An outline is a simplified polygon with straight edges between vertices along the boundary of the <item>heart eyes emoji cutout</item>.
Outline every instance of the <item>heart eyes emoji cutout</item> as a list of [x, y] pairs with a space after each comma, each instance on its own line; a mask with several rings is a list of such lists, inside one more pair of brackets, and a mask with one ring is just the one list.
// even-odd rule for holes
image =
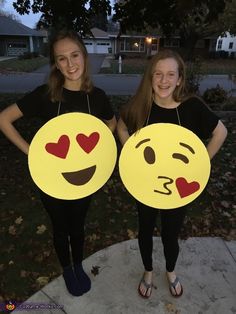
[[[70, 144], [70, 140], [68, 136], [66, 135], [61, 135], [57, 143], [47, 143], [45, 146], [46, 151], [51, 154], [55, 156], [60, 158], [65, 159], [68, 153]], [[87, 153], [89, 153], [94, 149], [97, 144], [99, 140], [99, 133], [95, 132], [94, 132], [87, 136], [83, 133], [79, 133], [76, 137], [77, 142], [82, 149]]]
[[99, 140], [99, 133], [95, 132], [94, 132], [87, 136], [83, 133], [79, 133], [76, 137], [76, 139], [81, 148], [87, 153], [89, 153], [94, 149], [97, 144]]
[[61, 135], [57, 143], [47, 143], [45, 146], [46, 151], [51, 154], [57, 157], [65, 159], [67, 155], [69, 148], [70, 144], [70, 140], [68, 136], [66, 135]]

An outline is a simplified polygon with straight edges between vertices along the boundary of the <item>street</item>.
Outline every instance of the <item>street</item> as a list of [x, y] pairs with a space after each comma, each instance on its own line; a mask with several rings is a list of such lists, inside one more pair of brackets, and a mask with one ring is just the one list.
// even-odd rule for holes
[[[101, 88], [109, 95], [130, 95], [134, 94], [141, 79], [141, 75], [131, 74], [98, 74], [105, 56], [101, 55], [89, 54], [90, 72], [92, 76], [92, 79], [95, 85]], [[47, 65], [31, 73], [16, 73], [0, 74], [0, 93], [23, 93], [28, 92], [47, 81], [49, 71], [49, 67]], [[231, 80], [227, 75], [210, 75], [203, 78], [200, 84], [199, 90], [201, 95], [208, 88], [216, 87], [218, 83], [224, 90], [228, 91], [231, 95], [236, 96], [236, 83]]]

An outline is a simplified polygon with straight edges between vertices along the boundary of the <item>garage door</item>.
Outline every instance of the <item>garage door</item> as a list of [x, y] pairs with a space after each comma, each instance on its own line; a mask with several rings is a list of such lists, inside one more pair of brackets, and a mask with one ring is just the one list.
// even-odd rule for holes
[[88, 41], [84, 42], [84, 43], [88, 53], [94, 53], [94, 46], [93, 42], [89, 42]]
[[112, 46], [111, 45], [109, 42], [105, 42], [99, 41], [96, 44], [96, 53], [107, 54], [109, 52], [108, 48]]

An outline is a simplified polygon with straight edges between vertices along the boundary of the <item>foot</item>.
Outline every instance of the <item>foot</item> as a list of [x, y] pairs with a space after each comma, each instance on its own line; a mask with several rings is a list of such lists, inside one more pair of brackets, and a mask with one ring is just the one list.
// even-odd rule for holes
[[63, 276], [67, 289], [71, 295], [76, 296], [80, 296], [84, 293], [74, 272], [72, 268], [72, 266], [68, 266], [63, 269]]
[[169, 289], [172, 296], [176, 297], [180, 297], [183, 293], [183, 288], [180, 282], [178, 277], [176, 276], [175, 272], [166, 272], [167, 277], [169, 285]]
[[153, 284], [152, 283], [152, 271], [145, 271], [141, 280], [138, 287], [138, 291], [141, 297], [142, 296], [144, 298], [149, 298], [151, 296]]
[[88, 292], [91, 288], [91, 281], [89, 277], [85, 272], [83, 268], [81, 263], [79, 263], [74, 266], [75, 274], [78, 280], [82, 290], [83, 290], [83, 294], [84, 293]]

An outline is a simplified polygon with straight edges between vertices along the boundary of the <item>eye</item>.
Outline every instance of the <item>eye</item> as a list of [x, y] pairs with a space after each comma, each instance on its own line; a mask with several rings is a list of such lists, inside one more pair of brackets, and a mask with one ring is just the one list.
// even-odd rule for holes
[[186, 164], [190, 163], [189, 162], [189, 160], [185, 155], [178, 153], [173, 153], [172, 156], [173, 158], [178, 159], [185, 163]]
[[143, 151], [145, 161], [149, 164], [151, 164], [155, 163], [156, 158], [155, 157], [155, 153], [153, 149], [149, 146], [147, 146], [146, 148], [145, 146], [144, 153]]

